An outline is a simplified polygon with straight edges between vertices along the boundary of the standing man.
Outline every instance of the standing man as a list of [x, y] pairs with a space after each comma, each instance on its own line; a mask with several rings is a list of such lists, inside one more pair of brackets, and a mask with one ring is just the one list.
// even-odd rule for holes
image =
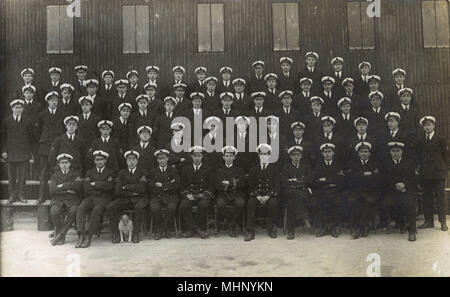
[[10, 104], [13, 113], [3, 120], [2, 131], [3, 135], [2, 144], [2, 159], [6, 160], [8, 167], [8, 176], [9, 180], [8, 187], [9, 198], [8, 202], [13, 203], [17, 194], [20, 202], [25, 203], [27, 202], [24, 194], [26, 179], [26, 173], [27, 165], [32, 158], [33, 158], [30, 143], [32, 136], [32, 125], [30, 121], [22, 116], [23, 111], [24, 101], [20, 99], [15, 99]]
[[436, 206], [438, 213], [438, 218], [441, 225], [441, 230], [445, 231], [449, 230], [446, 224], [446, 213], [447, 209], [445, 193], [445, 180], [447, 173], [447, 143], [445, 138], [435, 131], [435, 125], [436, 119], [432, 116], [426, 116], [420, 119], [420, 124], [425, 132], [425, 136], [420, 137], [417, 143], [419, 167], [419, 173], [421, 185], [423, 189], [423, 203], [425, 220], [424, 224], [419, 226], [420, 229], [434, 227], [434, 210], [433, 203], [435, 197], [436, 199]]

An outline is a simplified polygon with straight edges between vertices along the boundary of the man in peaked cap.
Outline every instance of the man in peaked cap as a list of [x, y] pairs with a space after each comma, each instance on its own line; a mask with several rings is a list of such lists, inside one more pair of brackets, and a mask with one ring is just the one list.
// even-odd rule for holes
[[[187, 232], [183, 233], [183, 237], [192, 237], [194, 234], [198, 234], [202, 239], [208, 238], [207, 211], [214, 198], [214, 178], [212, 173], [212, 169], [202, 162], [203, 160], [203, 156], [204, 148], [199, 146], [195, 146], [190, 149], [192, 164], [188, 164], [182, 169], [181, 174], [180, 191], [181, 201], [179, 206], [181, 215], [184, 221], [187, 225]], [[193, 216], [192, 208], [195, 204], [198, 208], [198, 220], [196, 221]]]
[[98, 96], [99, 84], [98, 80], [94, 79], [87, 79], [83, 82], [86, 87], [86, 91], [87, 93], [86, 97], [91, 99], [93, 103], [92, 106], [92, 113], [95, 114], [101, 118], [106, 118], [108, 112], [108, 103], [104, 98], [99, 95]]
[[151, 65], [146, 67], [147, 76], [148, 80], [148, 83], [157, 84], [158, 86], [159, 82], [158, 80], [159, 76], [160, 68], [157, 66]]
[[333, 69], [330, 76], [331, 77], [335, 80], [335, 83], [333, 87], [333, 92], [342, 96], [344, 92], [343, 86], [342, 85], [342, 81], [348, 76], [344, 70], [343, 71], [344, 63], [344, 59], [341, 57], [333, 57], [330, 62]]
[[402, 156], [404, 144], [399, 142], [389, 142], [388, 146], [390, 149], [391, 158], [385, 160], [381, 168], [381, 175], [383, 179], [384, 187], [387, 193], [383, 196], [382, 207], [387, 216], [386, 223], [389, 232], [391, 219], [394, 219], [400, 228], [400, 232], [404, 233], [407, 229], [409, 233], [408, 238], [409, 241], [416, 241], [416, 216], [415, 197], [413, 193], [417, 188], [417, 182], [415, 174], [415, 167], [412, 161]]
[[144, 92], [143, 88], [139, 85], [139, 75], [138, 71], [133, 69], [134, 70], [131, 70], [126, 73], [126, 77], [129, 82], [129, 86], [128, 90], [132, 98], [135, 98], [140, 95], [144, 93]]
[[353, 111], [353, 105], [351, 99], [347, 97], [343, 97], [337, 101], [337, 105], [339, 109], [338, 113], [335, 117], [336, 121], [335, 130], [339, 133], [344, 136], [351, 135], [354, 131], [354, 127], [353, 123], [356, 117], [356, 112]]
[[130, 120], [130, 138], [129, 142], [132, 147], [135, 144], [139, 141], [139, 136], [136, 131], [139, 127], [144, 126], [148, 126], [153, 127], [155, 119], [156, 119], [157, 115], [153, 110], [153, 112], [148, 110], [149, 99], [148, 95], [142, 94], [135, 98], [138, 106], [138, 110], [132, 113]]
[[63, 114], [61, 110], [58, 106], [58, 93], [54, 92], [50, 92], [45, 97], [48, 107], [39, 113], [37, 122], [35, 123], [34, 132], [36, 139], [39, 139], [39, 159], [41, 172], [40, 173], [40, 177], [39, 196], [38, 200], [40, 203], [46, 200], [48, 196], [48, 180], [52, 172], [49, 162], [49, 153], [53, 140], [60, 135], [63, 134]]
[[432, 228], [434, 225], [434, 211], [433, 202], [436, 198], [436, 205], [438, 216], [442, 231], [447, 231], [446, 216], [447, 205], [445, 195], [445, 180], [447, 173], [448, 155], [447, 140], [435, 130], [436, 120], [434, 116], [425, 116], [420, 119], [420, 124], [423, 128], [425, 135], [420, 136], [417, 141], [418, 160], [420, 183], [423, 189], [423, 203], [425, 222], [418, 228]]
[[70, 84], [64, 83], [60, 85], [60, 89], [61, 97], [58, 104], [64, 116], [65, 117], [79, 113], [80, 109], [80, 107], [78, 103], [76, 98], [73, 97], [75, 88]]
[[76, 77], [74, 81], [73, 85], [75, 89], [74, 94], [74, 98], [79, 98], [79, 97], [87, 95], [87, 92], [86, 87], [84, 81], [86, 80], [87, 76], [88, 67], [85, 65], [76, 65], [74, 68]]
[[[222, 157], [224, 162], [221, 165], [216, 171], [215, 176], [215, 186], [217, 193], [216, 205], [220, 222], [225, 218], [227, 223], [226, 228], [230, 237], [236, 237], [237, 233], [238, 219], [240, 219], [244, 213], [246, 197], [245, 192], [244, 194], [246, 181], [243, 169], [239, 165], [235, 164], [235, 158], [238, 153], [237, 149], [232, 146], [225, 146], [222, 150]], [[227, 208], [228, 204], [232, 206], [231, 212]]]
[[116, 87], [115, 89], [114, 82], [115, 74], [113, 70], [107, 69], [109, 70], [104, 70], [101, 74], [102, 82], [100, 85], [99, 91], [99, 95], [102, 97], [109, 103], [116, 92]]
[[313, 141], [315, 136], [319, 134], [321, 130], [322, 123], [321, 119], [324, 114], [322, 110], [323, 105], [324, 101], [321, 97], [317, 96], [313, 96], [308, 100], [310, 100], [308, 110], [303, 116], [305, 124], [308, 128], [305, 135], [306, 139]]
[[144, 85], [144, 92], [148, 97], [148, 103], [147, 110], [151, 113], [155, 114], [155, 117], [161, 115], [164, 111], [163, 101], [158, 98], [157, 97], [158, 85], [157, 85], [153, 83], [148, 83]]
[[250, 76], [247, 80], [247, 84], [246, 91], [248, 95], [250, 95], [255, 92], [260, 92], [264, 91], [267, 87], [264, 78], [264, 70], [265, 64], [263, 61], [259, 60], [252, 63], [252, 72]]
[[139, 162], [141, 167], [147, 175], [150, 170], [151, 170], [157, 166], [154, 154], [156, 150], [151, 139], [153, 130], [150, 126], [144, 125], [139, 127], [136, 132], [140, 140], [135, 145], [131, 146], [133, 150], [137, 151], [140, 155]]
[[[99, 234], [100, 223], [104, 213], [107, 204], [111, 202], [114, 188], [114, 172], [106, 166], [109, 155], [108, 153], [100, 150], [96, 150], [92, 154], [94, 157], [94, 167], [90, 168], [86, 173], [83, 182], [83, 188], [84, 198], [77, 211], [76, 221], [78, 240], [74, 248], [87, 248], [90, 246], [92, 237], [95, 234]], [[86, 223], [86, 219], [88, 216], [87, 225]]]
[[354, 148], [358, 156], [358, 158], [353, 159], [350, 164], [349, 169], [346, 173], [349, 184], [348, 187], [350, 192], [348, 195], [348, 201], [351, 219], [355, 227], [352, 235], [354, 239], [368, 236], [369, 230], [369, 224], [373, 221], [377, 204], [379, 198], [380, 180], [380, 175], [378, 163], [371, 157], [372, 144], [368, 142], [359, 142]]
[[24, 99], [22, 88], [23, 90], [23, 87], [33, 85], [36, 89], [35, 94], [35, 98], [38, 102], [43, 103], [45, 103], [44, 98], [44, 96], [48, 93], [43, 89], [38, 87], [34, 81], [35, 73], [33, 69], [28, 67], [21, 70], [20, 75], [22, 79], [23, 84], [20, 85], [16, 90], [14, 94], [14, 98], [20, 99]]
[[359, 72], [355, 77], [356, 77], [354, 81], [355, 88], [354, 89], [355, 93], [359, 95], [362, 95], [368, 92], [369, 89], [368, 84], [368, 79], [370, 75], [370, 72], [372, 67], [370, 63], [366, 61], [362, 61], [358, 66]]
[[110, 119], [118, 118], [119, 114], [118, 106], [123, 103], [128, 103], [132, 105], [131, 113], [137, 110], [137, 105], [136, 100], [135, 102], [136, 97], [133, 98], [131, 94], [128, 90], [129, 84], [128, 80], [124, 79], [119, 79], [114, 82], [114, 84], [116, 91], [109, 101], [108, 108], [108, 114]]
[[237, 78], [232, 81], [234, 89], [233, 93], [234, 97], [233, 108], [238, 111], [247, 116], [249, 112], [252, 104], [252, 100], [251, 96], [246, 93], [245, 94], [246, 87], [246, 83], [245, 79], [241, 78]]
[[2, 159], [7, 162], [8, 174], [9, 184], [8, 182], [9, 203], [15, 202], [15, 196], [18, 196], [18, 200], [21, 202], [26, 203], [24, 191], [25, 190], [26, 174], [27, 165], [33, 158], [30, 144], [33, 136], [32, 131], [33, 127], [31, 122], [23, 116], [23, 111], [24, 101], [20, 99], [15, 99], [10, 102], [10, 106], [12, 111], [10, 115], [3, 120], [2, 127]]
[[124, 153], [123, 155], [126, 160], [127, 166], [118, 172], [115, 184], [114, 193], [114, 200], [106, 206], [106, 212], [109, 218], [112, 231], [112, 242], [115, 244], [120, 242], [119, 232], [118, 227], [120, 214], [127, 209], [134, 209], [135, 213], [134, 215], [133, 226], [132, 243], [140, 243], [140, 232], [142, 225], [145, 221], [145, 209], [149, 203], [147, 188], [147, 180], [145, 172], [142, 167], [138, 165], [140, 156], [138, 152], [131, 150]]
[[56, 169], [50, 180], [49, 184], [51, 201], [50, 202], [50, 212], [52, 221], [55, 228], [54, 236], [51, 241], [51, 245], [63, 245], [65, 242], [65, 237], [68, 230], [75, 220], [78, 207], [81, 201], [82, 182], [80, 172], [77, 171], [71, 168], [72, 156], [68, 154], [61, 154], [56, 158], [59, 169]]
[[417, 108], [412, 104], [413, 90], [409, 88], [405, 88], [398, 91], [399, 101], [400, 103], [394, 106], [390, 109], [399, 113], [402, 119], [399, 125], [400, 128], [404, 131], [411, 137], [416, 140], [420, 130], [418, 112]]
[[291, 124], [294, 122], [299, 121], [301, 117], [300, 113], [297, 109], [292, 106], [293, 98], [293, 92], [290, 90], [286, 90], [279, 93], [279, 99], [281, 102], [275, 112], [275, 114], [279, 117], [280, 125], [279, 129], [281, 134], [287, 138], [291, 136]]
[[156, 117], [155, 121], [153, 134], [154, 136], [155, 143], [158, 148], [162, 148], [170, 139], [171, 135], [171, 128], [172, 120], [176, 118], [179, 114], [175, 109], [177, 102], [175, 98], [169, 96], [163, 99], [163, 104], [164, 112], [160, 115]]
[[211, 112], [212, 112], [220, 108], [220, 93], [217, 89], [218, 78], [211, 76], [205, 79], [206, 87], [206, 92], [204, 92], [205, 97], [203, 101], [203, 108]]
[[289, 57], [281, 57], [279, 61], [281, 70], [279, 73], [278, 78], [278, 87], [280, 91], [288, 90], [292, 90], [293, 91], [297, 89], [296, 74], [292, 73], [291, 69], [293, 63], [293, 59]]
[[[148, 190], [151, 196], [150, 205], [151, 214], [154, 222], [155, 240], [161, 239], [163, 235], [167, 238], [170, 238], [169, 227], [171, 223], [173, 224], [179, 199], [179, 191], [180, 179], [178, 171], [175, 167], [169, 166], [170, 152], [164, 148], [154, 152], [154, 156], [159, 164], [149, 171], [148, 186]], [[162, 209], [163, 207], [167, 209], [164, 219], [162, 219]]]
[[341, 206], [341, 193], [344, 183], [344, 174], [341, 166], [334, 158], [335, 145], [331, 143], [324, 143], [319, 148], [322, 154], [321, 158], [317, 160], [316, 165], [313, 171], [311, 179], [311, 183], [313, 190], [313, 195], [311, 203], [311, 207], [313, 214], [314, 226], [319, 227], [319, 231], [315, 235], [319, 237], [330, 234], [334, 237], [338, 237], [339, 235], [336, 228], [338, 223]]
[[231, 92], [233, 91], [232, 78], [232, 73], [233, 71], [231, 67], [225, 66], [221, 67], [219, 71], [221, 75], [221, 77], [218, 82], [217, 85], [217, 92], [220, 94], [226, 92]]
[[259, 158], [259, 163], [250, 170], [248, 180], [248, 189], [249, 195], [247, 203], [247, 223], [244, 241], [252, 241], [255, 237], [255, 213], [258, 205], [266, 206], [268, 213], [267, 229], [268, 235], [272, 238], [277, 238], [277, 230], [276, 223], [278, 218], [279, 210], [280, 182], [280, 177], [279, 170], [277, 166], [269, 162], [272, 151], [272, 147], [268, 144], [262, 143], [257, 147], [257, 151]]
[[340, 98], [340, 94], [333, 91], [335, 83], [335, 79], [329, 76], [325, 76], [321, 78], [321, 81], [323, 90], [320, 94], [320, 96], [325, 102], [323, 107], [325, 113], [332, 116], [336, 116], [339, 112], [338, 108], [337, 103]]
[[75, 170], [80, 171], [80, 173], [84, 173], [85, 166], [83, 153], [87, 152], [85, 146], [84, 148], [84, 143], [80, 136], [77, 132], [79, 120], [79, 116], [68, 116], [63, 120], [65, 127], [66, 133], [62, 134], [54, 139], [51, 145], [49, 155], [49, 161], [51, 168], [56, 167], [57, 163], [56, 159], [58, 155], [63, 154], [68, 154], [72, 156], [71, 164], [71, 168]]
[[48, 71], [50, 80], [49, 80], [44, 89], [46, 94], [47, 93], [53, 91], [59, 92], [60, 91], [60, 87], [62, 83], [61, 80], [62, 69], [58, 67], [50, 67]]
[[319, 56], [316, 52], [310, 51], [305, 54], [305, 64], [301, 71], [300, 72], [298, 78], [308, 77], [309, 78], [313, 80], [312, 89], [313, 87], [313, 92], [317, 93], [321, 91], [321, 78], [324, 76], [322, 72], [318, 69], [317, 64], [318, 58], [319, 60]]
[[307, 77], [302, 77], [304, 78], [300, 78], [298, 84], [300, 88], [298, 91], [298, 96], [294, 98], [293, 105], [296, 108], [301, 112], [302, 116], [303, 116], [309, 112], [310, 108], [310, 99], [313, 95], [312, 89], [313, 81], [313, 80]]
[[303, 160], [303, 147], [295, 145], [290, 147], [287, 151], [290, 161], [286, 163], [281, 174], [281, 195], [283, 202], [281, 202], [287, 206], [287, 239], [290, 240], [295, 239], [295, 228], [297, 220], [301, 220], [305, 227], [311, 227], [308, 216], [307, 209], [310, 197], [310, 193], [307, 186], [311, 175], [311, 170], [310, 166], [306, 160]]
[[207, 68], [202, 66], [198, 66], [194, 71], [196, 77], [195, 81], [192, 82], [190, 86], [191, 86], [191, 92], [205, 92], [206, 90], [206, 86], [205, 81], [204, 81], [207, 76]]

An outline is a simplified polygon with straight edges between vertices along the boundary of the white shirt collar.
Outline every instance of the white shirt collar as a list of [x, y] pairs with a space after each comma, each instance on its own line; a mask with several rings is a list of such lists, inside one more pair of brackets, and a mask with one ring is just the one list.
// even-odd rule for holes
[[103, 142], [105, 141], [109, 142], [110, 138], [110, 136], [106, 137], [108, 138], [101, 137]]
[[430, 140], [432, 139], [435, 133], [434, 131], [428, 134], [425, 134], [429, 136]]

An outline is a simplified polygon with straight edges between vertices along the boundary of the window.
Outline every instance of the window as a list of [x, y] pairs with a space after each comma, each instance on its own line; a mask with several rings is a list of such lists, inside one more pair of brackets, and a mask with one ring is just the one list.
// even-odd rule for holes
[[198, 52], [213, 52], [224, 51], [224, 46], [225, 41], [224, 34], [224, 4], [197, 4], [198, 34]]
[[423, 35], [424, 45], [425, 48], [446, 48], [450, 47], [450, 42], [448, 7], [448, 3], [445, 1], [423, 1], [422, 4]]
[[146, 5], [132, 5], [130, 6], [123, 6], [122, 9], [123, 41], [123, 54], [138, 53], [150, 53], [149, 44], [149, 7]]
[[375, 49], [375, 27], [374, 18], [367, 15], [367, 7], [372, 3], [368, 2], [347, 2], [347, 8], [349, 43], [349, 49]]
[[299, 40], [299, 28], [298, 7], [298, 3], [272, 3], [273, 37], [273, 47], [274, 51], [298, 50], [300, 49]]
[[47, 54], [62, 54], [73, 53], [73, 18], [69, 17], [66, 11], [68, 6], [51, 5], [53, 6], [47, 6]]

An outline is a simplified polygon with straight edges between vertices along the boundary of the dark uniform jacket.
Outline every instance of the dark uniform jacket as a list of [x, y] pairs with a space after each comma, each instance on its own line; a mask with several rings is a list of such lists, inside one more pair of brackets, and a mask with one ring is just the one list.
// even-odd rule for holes
[[253, 103], [252, 98], [248, 94], [244, 93], [239, 94], [234, 92], [234, 96], [235, 96], [233, 101], [232, 108], [240, 112], [240, 115], [248, 115], [248, 114], [250, 110], [252, 106], [253, 108]]
[[[228, 198], [233, 198], [233, 194], [238, 194], [242, 195], [244, 193], [246, 181], [245, 179], [244, 170], [240, 167], [234, 164], [230, 167], [228, 167], [224, 164], [216, 170], [215, 177], [215, 188], [218, 195], [223, 194], [227, 194]], [[227, 181], [230, 183], [227, 185], [223, 184], [222, 181]]]
[[250, 169], [247, 189], [250, 196], [264, 196], [268, 195], [272, 197], [277, 197], [280, 193], [280, 175], [279, 170], [277, 166], [273, 164], [268, 164], [265, 170], [262, 170], [261, 165], [259, 164]]
[[262, 74], [260, 78], [257, 78], [255, 74], [252, 74], [247, 81], [246, 89], [246, 93], [250, 95], [255, 92], [258, 92], [265, 91], [267, 87], [264, 78], [264, 74]]
[[148, 143], [145, 149], [142, 147], [140, 143], [137, 143], [137, 144], [131, 147], [131, 148], [139, 153], [139, 165], [142, 170], [147, 174], [157, 165], [154, 155], [155, 151], [156, 153], [156, 148], [150, 143]]
[[203, 81], [201, 85], [198, 80], [196, 80], [190, 84], [191, 88], [191, 90], [190, 88], [191, 93], [196, 92], [206, 92], [206, 83], [204, 82]]
[[318, 96], [322, 98], [325, 102], [322, 108], [324, 112], [333, 117], [340, 113], [340, 110], [337, 104], [337, 103], [341, 97], [340, 94], [339, 94], [335, 92], [331, 92], [331, 96], [326, 95], [324, 91], [322, 91]]
[[278, 78], [277, 85], [281, 91], [288, 90], [290, 90], [295, 93], [297, 92], [297, 84], [295, 75], [291, 71], [287, 77], [282, 71], [278, 74]]
[[76, 115], [80, 113], [80, 106], [78, 103], [78, 101], [73, 98], [71, 98], [66, 104], [63, 99], [60, 98], [58, 104], [58, 108], [61, 109], [61, 110], [63, 114], [63, 118], [68, 117], [66, 116]]
[[[74, 206], [79, 204], [81, 200], [80, 195], [82, 188], [82, 183], [79, 172], [69, 168], [68, 174], [64, 174], [59, 168], [51, 177], [49, 187], [49, 192], [52, 199], [50, 203], [51, 205], [55, 205], [62, 206], [63, 203], [68, 207]], [[57, 186], [63, 184], [62, 188]]]
[[185, 97], [181, 98], [179, 98], [173, 97], [177, 100], [177, 104], [175, 107], [174, 112], [178, 112], [176, 113], [181, 114], [183, 113], [191, 108], [192, 108], [192, 104], [190, 100]]
[[120, 118], [120, 117], [113, 119], [113, 124], [112, 137], [118, 140], [120, 147], [124, 152], [130, 149], [129, 141], [130, 137], [129, 135], [130, 131], [129, 124], [129, 120], [128, 118], [124, 124], [123, 124]]
[[124, 152], [123, 152], [117, 139], [110, 137], [107, 143], [104, 143], [101, 137], [92, 142], [87, 153], [86, 158], [86, 163], [90, 165], [95, 163], [93, 163], [94, 158], [92, 153], [97, 150], [101, 150], [109, 154], [108, 161], [107, 159], [106, 167], [116, 172], [121, 168], [124, 162], [122, 157]]
[[353, 160], [350, 164], [349, 169], [346, 171], [346, 175], [348, 183], [348, 188], [352, 191], [371, 192], [375, 192], [379, 191], [380, 181], [380, 173], [379, 164], [372, 158], [370, 158], [363, 163], [359, 158]]
[[130, 84], [129, 88], [128, 88], [127, 92], [129, 92], [132, 99], [135, 100], [137, 96], [138, 96], [144, 93], [144, 91], [142, 87], [138, 84], [134, 85], [134, 86]]
[[304, 122], [306, 126], [305, 129], [305, 136], [308, 140], [313, 141], [315, 137], [316, 136], [323, 131], [322, 128], [322, 123], [321, 118], [326, 115], [322, 112], [320, 112], [318, 116], [315, 116], [313, 112], [310, 110], [304, 117]]
[[182, 197], [186, 197], [187, 194], [198, 194], [203, 193], [206, 197], [204, 198], [213, 198], [214, 188], [214, 177], [213, 172], [210, 167], [209, 167], [204, 164], [203, 163], [198, 171], [194, 170], [194, 164], [189, 164], [184, 167], [181, 172], [181, 179], [180, 190]]
[[75, 170], [79, 170], [84, 168], [84, 156], [83, 154], [85, 151], [84, 143], [79, 135], [75, 134], [74, 136], [74, 140], [70, 140], [66, 132], [56, 138], [52, 143], [49, 154], [48, 162], [52, 168], [58, 164], [56, 159], [59, 154], [70, 154], [73, 158], [71, 163], [71, 167]]
[[[178, 197], [180, 182], [180, 178], [177, 169], [167, 166], [164, 172], [162, 172], [160, 167], [158, 165], [150, 171], [148, 177], [148, 190], [151, 196], [151, 201], [154, 202], [162, 201], [164, 203], [168, 203], [174, 200], [177, 201]], [[154, 184], [158, 182], [161, 183], [163, 187], [156, 187]]]
[[316, 156], [315, 149], [314, 151], [313, 143], [307, 140], [303, 137], [302, 138], [299, 143], [294, 137], [291, 137], [289, 141], [287, 143], [283, 151], [284, 157], [284, 159], [287, 161], [283, 164], [287, 164], [291, 163], [289, 155], [288, 156], [287, 151], [290, 147], [295, 146], [300, 146], [303, 148], [302, 157], [302, 161], [306, 162], [310, 165], [314, 164]]
[[129, 169], [127, 168], [120, 170], [117, 176], [114, 193], [115, 197], [119, 199], [130, 199], [132, 203], [142, 199], [148, 199], [147, 190], [147, 181], [145, 172], [138, 166], [135, 169], [134, 173], [131, 173]]
[[428, 180], [445, 179], [447, 175], [447, 168], [448, 164], [447, 155], [447, 144], [446, 139], [435, 132], [434, 135], [430, 141], [426, 140], [426, 138], [423, 134], [417, 141], [417, 147], [418, 155], [419, 171], [421, 179]]
[[281, 106], [281, 100], [279, 97], [280, 90], [276, 89], [271, 90], [267, 88], [263, 91], [266, 93], [266, 96], [264, 100], [264, 106], [272, 113], [279, 109]]
[[219, 95], [224, 92], [229, 92], [233, 93], [234, 89], [231, 78], [229, 81], [229, 85], [227, 86], [225, 86], [225, 81], [222, 79], [220, 79], [217, 84], [216, 91], [217, 91]]
[[399, 113], [401, 117], [401, 119], [399, 123], [399, 128], [403, 131], [408, 134], [409, 137], [416, 138], [418, 136], [420, 129], [418, 114], [417, 110], [414, 106], [410, 105], [408, 110], [404, 109], [402, 105], [394, 106], [390, 109]]
[[[344, 176], [342, 168], [334, 159], [329, 167], [323, 159], [317, 161], [314, 169], [312, 174], [311, 183], [312, 187], [316, 190], [321, 191], [337, 191], [341, 190], [344, 184]], [[323, 181], [319, 180], [322, 178], [326, 179]]]
[[[2, 131], [3, 136], [2, 143], [2, 152], [6, 152], [8, 154], [7, 161], [10, 162], [24, 162], [30, 160], [32, 156], [30, 144], [33, 136], [33, 128], [32, 123], [28, 119], [21, 115], [19, 124], [15, 119], [12, 114], [3, 120]], [[35, 158], [38, 156], [34, 156]]]
[[129, 140], [130, 146], [132, 146], [139, 141], [139, 136], [137, 133], [137, 129], [144, 125], [149, 126], [153, 128], [155, 119], [156, 119], [156, 114], [152, 113], [147, 110], [146, 114], [144, 117], [139, 110], [131, 114], [130, 118], [129, 129]]
[[[114, 189], [114, 173], [112, 170], [105, 167], [100, 174], [97, 168], [95, 167], [86, 172], [83, 182], [84, 193], [85, 199], [89, 198], [93, 198], [96, 203], [104, 203], [110, 201], [112, 197]], [[90, 184], [95, 181], [94, 185]]]
[[100, 136], [99, 128], [97, 126], [98, 123], [101, 119], [97, 116], [92, 113], [91, 113], [88, 119], [86, 120], [85, 121], [84, 116], [82, 113], [79, 117], [79, 121], [78, 125], [77, 134], [84, 143], [85, 150], [86, 152], [92, 142]]
[[137, 104], [134, 97], [133, 99], [132, 96], [130, 92], [126, 92], [123, 96], [123, 98], [116, 92], [115, 92], [108, 102], [108, 116], [111, 120], [111, 118], [116, 118], [120, 116], [120, 113], [118, 109], [119, 105], [123, 103], [127, 103], [131, 104], [132, 107], [131, 112], [132, 113], [137, 110]]
[[35, 124], [35, 137], [39, 137], [39, 154], [43, 156], [48, 156], [50, 150], [51, 144], [55, 138], [63, 133], [63, 115], [61, 110], [57, 107], [55, 115], [50, 114], [49, 109], [47, 108], [39, 113], [38, 120]]
[[370, 107], [363, 116], [369, 121], [367, 132], [373, 136], [377, 139], [382, 139], [384, 133], [387, 127], [387, 124], [385, 118], [386, 112], [387, 114], [386, 110], [381, 107], [379, 113], [377, 113]]
[[163, 112], [162, 114], [158, 116], [155, 120], [153, 133], [152, 134], [154, 139], [156, 139], [156, 144], [157, 148], [161, 148], [162, 147], [168, 142], [169, 142], [172, 136], [172, 131], [171, 126], [173, 119], [175, 119], [178, 115], [178, 113], [172, 112], [171, 118], [167, 113], [168, 112]]
[[216, 90], [215, 92], [210, 95], [207, 90], [204, 93], [205, 97], [203, 100], [202, 107], [210, 112], [212, 112], [220, 108], [221, 106], [221, 101], [219, 96], [220, 96], [219, 92]]
[[[367, 93], [369, 90], [368, 82], [365, 82], [363, 79], [361, 74], [358, 74], [354, 79], [354, 92], [360, 95]], [[370, 75], [371, 74], [367, 75], [370, 76]]]
[[292, 135], [292, 131], [291, 124], [293, 123], [301, 120], [301, 118], [300, 114], [298, 110], [292, 107], [290, 107], [289, 113], [286, 113], [284, 107], [280, 107], [275, 111], [275, 115], [280, 118], [279, 119], [279, 129], [280, 133], [286, 137], [290, 137]]
[[348, 115], [348, 119], [344, 118], [344, 115], [340, 111], [334, 118], [336, 121], [335, 127], [335, 131], [341, 135], [347, 137], [347, 136], [355, 133], [356, 129], [354, 126], [354, 121], [356, 118], [355, 114], [352, 112]]
[[381, 176], [383, 180], [384, 191], [397, 192], [395, 185], [398, 183], [403, 182], [408, 192], [417, 190], [417, 182], [415, 174], [414, 164], [410, 160], [403, 158], [401, 159], [399, 164], [397, 166], [391, 157], [390, 159], [384, 161], [382, 168], [381, 169]]
[[[322, 84], [321, 80], [324, 75], [323, 74], [318, 68], [317, 65], [314, 67], [314, 71], [309, 71], [308, 67], [304, 66], [302, 70], [300, 72], [298, 78], [298, 83], [301, 78], [305, 77], [309, 78], [313, 80], [312, 90], [316, 93], [321, 92], [322, 90]], [[300, 90], [300, 84], [298, 84], [299, 88]]]
[[285, 191], [304, 190], [309, 186], [310, 180], [312, 172], [310, 165], [306, 162], [302, 160], [298, 165], [298, 167], [291, 162], [287, 163], [283, 168], [281, 175], [281, 188], [283, 192]]
[[[26, 100], [25, 103], [23, 113], [22, 115], [29, 120], [33, 126], [39, 119], [39, 114], [42, 110], [43, 108], [42, 104], [35, 99], [33, 99], [32, 103], [28, 103]], [[37, 140], [39, 139], [38, 137]]]

